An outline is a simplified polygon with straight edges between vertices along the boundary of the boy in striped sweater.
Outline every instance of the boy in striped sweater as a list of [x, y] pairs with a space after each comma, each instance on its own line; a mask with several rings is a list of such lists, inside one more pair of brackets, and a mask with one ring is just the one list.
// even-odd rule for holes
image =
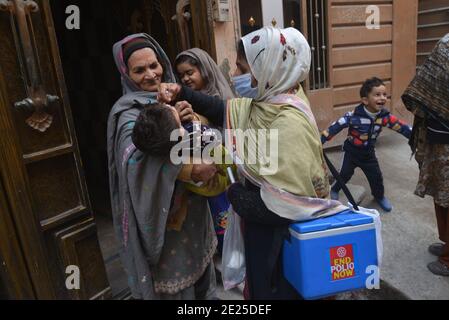
[[[344, 144], [343, 149], [345, 152], [344, 160], [340, 174], [345, 184], [350, 180], [354, 173], [355, 168], [359, 167], [365, 174], [369, 182], [373, 196], [382, 209], [389, 213], [393, 208], [389, 200], [385, 197], [385, 193], [382, 174], [375, 151], [375, 146], [378, 137], [382, 131], [383, 127], [387, 127], [401, 134], [409, 139], [411, 135], [411, 127], [385, 109], [385, 105], [388, 99], [386, 85], [378, 78], [374, 77], [364, 82], [360, 94], [363, 102], [352, 112], [346, 114], [336, 122], [331, 125], [330, 128], [322, 133], [322, 143], [329, 141], [341, 131], [348, 128], [348, 137]], [[333, 187], [331, 193], [332, 199], [338, 200], [341, 187], [338, 181]]]

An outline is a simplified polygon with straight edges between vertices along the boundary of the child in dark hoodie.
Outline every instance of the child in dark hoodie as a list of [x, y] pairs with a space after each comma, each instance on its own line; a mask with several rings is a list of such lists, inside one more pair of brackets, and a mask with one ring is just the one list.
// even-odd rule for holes
[[[218, 241], [218, 252], [221, 256], [225, 230], [227, 226], [227, 216], [229, 212], [229, 205], [225, 191], [230, 184], [230, 180], [227, 173], [230, 167], [236, 175], [236, 166], [231, 164], [226, 164], [227, 151], [221, 144], [215, 131], [209, 127], [207, 119], [194, 113], [194, 121], [182, 124], [178, 114], [174, 107], [162, 104], [142, 105], [136, 102], [142, 110], [135, 123], [132, 136], [133, 142], [137, 149], [152, 156], [169, 158], [171, 154], [175, 150], [175, 146], [182, 146], [182, 151], [187, 151], [192, 161], [184, 164], [178, 178], [178, 183], [182, 183], [186, 190], [208, 198], [210, 207], [219, 208], [224, 208], [213, 215]], [[216, 164], [219, 171], [215, 178], [215, 182], [210, 185], [196, 184], [191, 178], [195, 156], [206, 156], [206, 151], [210, 152], [209, 156], [214, 160], [213, 155], [215, 151], [221, 151], [221, 162]], [[171, 230], [179, 231], [185, 219], [186, 210], [181, 214], [177, 215], [168, 222]], [[179, 144], [180, 140], [172, 141], [171, 132], [185, 137], [184, 142]]]

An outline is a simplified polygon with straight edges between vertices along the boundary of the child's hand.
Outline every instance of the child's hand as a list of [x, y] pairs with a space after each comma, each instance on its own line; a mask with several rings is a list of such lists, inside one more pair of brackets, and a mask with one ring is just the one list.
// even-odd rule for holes
[[194, 120], [194, 112], [192, 107], [189, 103], [185, 101], [181, 101], [176, 103], [175, 108], [177, 111], [179, 115], [180, 119], [182, 123], [191, 122]]
[[215, 165], [217, 170], [216, 174], [209, 182], [206, 186], [209, 190], [213, 190], [218, 188], [220, 185], [220, 176], [225, 177], [227, 177], [227, 174], [221, 166], [219, 166]]
[[327, 138], [323, 135], [321, 135], [321, 142], [323, 145], [327, 142]]

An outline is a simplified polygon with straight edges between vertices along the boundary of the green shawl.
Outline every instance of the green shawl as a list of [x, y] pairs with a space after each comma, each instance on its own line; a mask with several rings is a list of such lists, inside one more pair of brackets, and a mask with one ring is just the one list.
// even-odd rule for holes
[[[256, 102], [248, 98], [230, 100], [227, 109], [227, 126], [234, 136], [227, 140], [232, 141], [237, 163], [245, 177], [257, 185], [261, 187], [261, 195], [268, 208], [282, 217], [298, 221], [311, 219], [321, 216], [334, 214], [345, 209], [340, 203], [328, 199], [330, 189], [320, 136], [306, 97], [301, 88], [299, 95], [278, 95], [265, 102]], [[246, 135], [238, 134], [236, 130], [242, 130]], [[265, 130], [267, 134], [259, 134]]]

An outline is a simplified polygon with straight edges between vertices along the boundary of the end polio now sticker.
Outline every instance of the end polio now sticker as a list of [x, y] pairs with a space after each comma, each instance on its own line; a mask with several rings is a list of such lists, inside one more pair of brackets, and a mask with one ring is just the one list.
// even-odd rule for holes
[[355, 269], [353, 249], [353, 245], [347, 245], [343, 246], [335, 247], [330, 249], [331, 263], [331, 267], [332, 281], [341, 280], [350, 278], [355, 277]]

